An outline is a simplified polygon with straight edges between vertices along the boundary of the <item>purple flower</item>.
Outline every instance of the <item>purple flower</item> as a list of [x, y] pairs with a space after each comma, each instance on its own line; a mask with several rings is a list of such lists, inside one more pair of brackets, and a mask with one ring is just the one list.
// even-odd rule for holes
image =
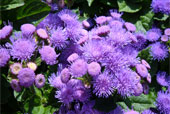
[[95, 80], [94, 78], [93, 87], [94, 88], [93, 93], [97, 94], [96, 95], [96, 96], [101, 97], [106, 97], [106, 98], [110, 96], [114, 90], [113, 85], [113, 81], [111, 80], [113, 80], [110, 75], [106, 72], [103, 73], [98, 76], [96, 76]]
[[147, 32], [146, 37], [149, 41], [153, 42], [158, 40], [160, 38], [161, 34], [161, 30], [157, 28], [153, 28], [148, 31]]
[[161, 38], [162, 43], [163, 42], [167, 42], [169, 39], [167, 35], [162, 35]]
[[123, 13], [120, 13], [116, 10], [110, 10], [110, 15], [115, 19], [120, 19]]
[[28, 68], [24, 68], [20, 70], [17, 77], [18, 77], [19, 81], [21, 86], [28, 87], [32, 86], [34, 82], [35, 78], [35, 74], [34, 71]]
[[125, 114], [141, 114], [139, 112], [132, 110], [130, 110], [124, 113]]
[[53, 73], [48, 79], [50, 85], [53, 87], [58, 88], [56, 89], [60, 89], [65, 85], [61, 80], [61, 78], [60, 73], [57, 73], [57, 77], [55, 73]]
[[110, 21], [109, 24], [111, 28], [113, 28], [122, 29], [123, 27], [124, 22], [119, 20], [112, 20], [114, 21]]
[[144, 114], [158, 114], [149, 109], [146, 110], [145, 110], [141, 113]]
[[10, 68], [12, 74], [17, 75], [18, 75], [19, 72], [22, 68], [22, 64], [20, 63], [15, 63], [11, 65]]
[[11, 37], [11, 39], [12, 45], [8, 44], [10, 45], [7, 47], [11, 48], [10, 51], [10, 53], [14, 60], [15, 59], [20, 60], [22, 61], [30, 59], [33, 54], [34, 50], [35, 52], [36, 44], [33, 40], [34, 39], [31, 39], [21, 38], [19, 33], [16, 33], [15, 35], [16, 39], [18, 36], [18, 40], [17, 38], [16, 41], [14, 37]]
[[170, 93], [166, 92], [163, 92], [162, 91], [158, 92], [158, 93], [157, 97], [158, 96], [156, 100], [157, 103], [156, 104], [157, 107], [161, 113], [165, 114], [169, 114], [170, 112]]
[[75, 61], [75, 63], [74, 61], [70, 67], [70, 71], [73, 76], [76, 77], [80, 77], [86, 74], [87, 72], [87, 62], [82, 59], [79, 59]]
[[129, 22], [125, 22], [125, 24], [124, 24], [127, 30], [133, 32], [137, 31], [136, 30], [136, 29], [135, 25]]
[[74, 99], [78, 100], [82, 102], [84, 102], [88, 100], [90, 96], [89, 91], [86, 89], [82, 87], [77, 89], [74, 91]]
[[168, 0], [152, 0], [151, 7], [152, 7], [154, 12], [157, 13], [159, 12], [167, 14], [167, 15], [170, 14], [170, 6], [169, 8], [170, 1]]
[[57, 30], [53, 31], [53, 32], [50, 38], [50, 43], [55, 47], [58, 49], [64, 48], [66, 46], [67, 42], [67, 40], [66, 42], [67, 38], [62, 29], [61, 28], [57, 28]]
[[151, 76], [149, 72], [146, 78], [147, 82], [151, 83], [151, 79], [152, 81]]
[[10, 36], [12, 32], [13, 28], [11, 25], [7, 25], [3, 27], [0, 31], [0, 40], [4, 39]]
[[83, 104], [82, 109], [79, 113], [80, 114], [94, 114], [93, 105], [94, 107], [95, 103], [94, 101], [90, 101], [88, 102]]
[[71, 63], [78, 59], [79, 57], [80, 56], [76, 53], [74, 53], [70, 55], [67, 59], [68, 62]]
[[8, 62], [10, 58], [10, 56], [8, 50], [4, 48], [0, 47], [0, 67], [4, 67]]
[[136, 96], [140, 96], [143, 92], [143, 87], [141, 83], [137, 83], [136, 87], [135, 88], [134, 95]]
[[146, 65], [141, 64], [137, 64], [136, 67], [137, 73], [142, 77], [147, 77], [148, 73], [148, 71], [146, 67], [144, 66]]
[[150, 63], [148, 63], [144, 60], [142, 58], [141, 62], [144, 66], [145, 65], [146, 68], [151, 69], [150, 65], [148, 64]]
[[110, 32], [110, 27], [108, 25], [105, 25], [101, 26], [96, 29], [96, 32], [98, 36], [103, 37], [107, 36]]
[[40, 56], [41, 54], [41, 59], [47, 63], [49, 65], [53, 65], [57, 63], [57, 60], [56, 60], [58, 56], [55, 51], [54, 48], [53, 48], [49, 46], [44, 46], [39, 50]]
[[157, 73], [157, 77], [156, 78], [158, 83], [162, 86], [168, 86], [168, 83], [166, 79], [166, 72], [160, 71]]
[[21, 29], [23, 35], [26, 37], [33, 35], [34, 31], [35, 33], [36, 27], [34, 25], [30, 24], [23, 24], [20, 29]]
[[146, 82], [142, 84], [143, 88], [143, 92], [144, 94], [148, 94], [149, 92], [149, 86]]
[[61, 81], [64, 83], [66, 83], [70, 80], [71, 76], [69, 70], [70, 69], [64, 68], [61, 72]]
[[83, 23], [82, 24], [84, 28], [89, 28], [90, 27], [90, 23], [86, 20], [85, 20], [81, 22]]
[[95, 76], [99, 75], [101, 71], [101, 67], [99, 63], [95, 62], [90, 62], [92, 63], [88, 64], [88, 72], [91, 76]]
[[37, 76], [36, 74], [35, 81], [35, 86], [38, 88], [42, 88], [45, 84], [45, 79], [44, 75], [40, 74], [38, 74]]
[[74, 87], [70, 86], [63, 86], [61, 89], [61, 90], [56, 91], [55, 99], [56, 98], [58, 98], [60, 101], [61, 102], [65, 103], [63, 104], [68, 104], [72, 102], [74, 99]]
[[105, 16], [100, 16], [95, 19], [96, 23], [101, 25], [105, 23], [106, 23], [107, 19]]
[[124, 114], [123, 109], [119, 106], [117, 106], [115, 110], [114, 108], [114, 110], [109, 112], [108, 114]]
[[166, 28], [164, 31], [164, 34], [170, 36], [170, 28]]
[[10, 84], [13, 89], [17, 92], [20, 92], [21, 90], [21, 86], [19, 85], [19, 81], [16, 79], [12, 79], [11, 83]]
[[154, 60], [157, 59], [158, 61], [163, 60], [167, 57], [168, 57], [168, 47], [167, 49], [166, 45], [162, 44], [164, 43], [157, 42], [153, 44], [152, 44], [150, 49], [150, 53]]
[[136, 73], [130, 70], [122, 70], [121, 72], [117, 73], [116, 72], [116, 76], [113, 80], [114, 86], [114, 88], [116, 88], [118, 93], [122, 96], [124, 97], [133, 95], [135, 90], [136, 85], [138, 82], [138, 80], [136, 78]]
[[41, 38], [43, 39], [47, 39], [49, 37], [45, 29], [39, 28], [37, 31], [37, 35]]

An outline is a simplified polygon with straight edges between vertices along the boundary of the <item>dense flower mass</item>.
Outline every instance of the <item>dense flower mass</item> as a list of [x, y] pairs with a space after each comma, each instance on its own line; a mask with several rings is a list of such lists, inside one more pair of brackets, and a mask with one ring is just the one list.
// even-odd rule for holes
[[[111, 10], [106, 16], [96, 16], [93, 18], [83, 20], [81, 17], [85, 12], [81, 11], [79, 16], [76, 13], [64, 7], [66, 1], [70, 6], [73, 1], [63, 0], [54, 1], [52, 0], [42, 0], [51, 7], [51, 12], [36, 26], [32, 24], [25, 24], [21, 25], [20, 30], [22, 32], [13, 32], [12, 34], [13, 29], [12, 25], [5, 25], [0, 31], [0, 39], [2, 43], [0, 47], [0, 65], [3, 73], [6, 72], [7, 76], [3, 74], [2, 77], [8, 81], [15, 92], [23, 92], [20, 94], [14, 93], [14, 95], [17, 99], [19, 101], [22, 97], [27, 100], [25, 92], [32, 91], [26, 95], [33, 95], [33, 103], [36, 102], [37, 108], [41, 104], [44, 109], [49, 108], [47, 105], [54, 101], [51, 96], [55, 93], [54, 97], [60, 102], [61, 106], [54, 114], [140, 114], [170, 114], [170, 77], [167, 71], [167, 66], [164, 66], [168, 59], [170, 50], [169, 51], [170, 28], [162, 29], [166, 27], [159, 28], [155, 27], [160, 25], [156, 21], [152, 27], [143, 22], [145, 20], [145, 16], [141, 16], [142, 21], [137, 21], [134, 25], [133, 21], [126, 22], [123, 18], [127, 16], [129, 12], [123, 13], [116, 10]], [[170, 14], [169, 7], [170, 2], [167, 0], [153, 0], [151, 5], [155, 13], [161, 12], [166, 14]], [[155, 18], [153, 14], [152, 18], [157, 20], [166, 21], [166, 15], [160, 19], [159, 16]], [[153, 86], [155, 85], [159, 87], [163, 90], [156, 95], [157, 88]], [[146, 17], [152, 15], [153, 11], [150, 11]], [[118, 0], [118, 7], [122, 3]], [[39, 97], [41, 100], [39, 104], [37, 102]], [[107, 105], [101, 108], [100, 104]], [[137, 4], [143, 1], [142, 0], [138, 0]], [[50, 110], [55, 109], [51, 105]], [[137, 105], [142, 102], [144, 105]], [[104, 108], [107, 112], [102, 112]], [[105, 4], [103, 0], [101, 4]], [[144, 31], [147, 27], [148, 31]], [[105, 3], [110, 5], [110, 2]], [[133, 8], [128, 11], [134, 10]], [[129, 6], [131, 3], [129, 0]], [[79, 17], [82, 19], [79, 21]], [[141, 13], [143, 13], [141, 8]], [[146, 105], [144, 104], [146, 100]], [[156, 108], [151, 108], [155, 106]], [[154, 105], [155, 98], [156, 100]]]

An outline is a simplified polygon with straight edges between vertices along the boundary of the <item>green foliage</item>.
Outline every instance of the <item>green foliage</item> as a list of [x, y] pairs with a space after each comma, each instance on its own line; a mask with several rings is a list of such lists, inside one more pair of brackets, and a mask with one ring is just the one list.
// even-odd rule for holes
[[1, 0], [0, 3], [0, 8], [2, 11], [5, 10], [9, 10], [14, 9], [18, 7], [20, 7], [24, 5], [24, 0]]

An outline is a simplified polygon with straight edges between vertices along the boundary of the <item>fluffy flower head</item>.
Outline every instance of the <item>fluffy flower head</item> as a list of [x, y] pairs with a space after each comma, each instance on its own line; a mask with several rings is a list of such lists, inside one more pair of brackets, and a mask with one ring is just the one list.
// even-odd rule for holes
[[7, 49], [3, 48], [0, 47], [0, 67], [4, 67], [7, 63], [9, 61], [10, 57], [9, 53]]

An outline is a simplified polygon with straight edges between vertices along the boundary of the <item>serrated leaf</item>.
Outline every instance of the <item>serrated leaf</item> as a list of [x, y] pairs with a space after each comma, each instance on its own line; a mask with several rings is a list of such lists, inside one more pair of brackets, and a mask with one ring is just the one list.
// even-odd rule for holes
[[2, 0], [0, 3], [0, 7], [1, 11], [14, 9], [15, 8], [20, 7], [24, 5], [24, 0]]
[[122, 12], [134, 13], [137, 12], [142, 9], [142, 5], [140, 4], [131, 3], [131, 2], [124, 0], [117, 0], [118, 5], [119, 7], [119, 11]]
[[87, 0], [89, 8], [91, 6], [94, 0]]
[[46, 4], [42, 2], [40, 1], [42, 0], [30, 0], [26, 1], [24, 6], [18, 9], [17, 14], [17, 19], [20, 19], [30, 16], [44, 12], [49, 11], [50, 11], [50, 7]]

